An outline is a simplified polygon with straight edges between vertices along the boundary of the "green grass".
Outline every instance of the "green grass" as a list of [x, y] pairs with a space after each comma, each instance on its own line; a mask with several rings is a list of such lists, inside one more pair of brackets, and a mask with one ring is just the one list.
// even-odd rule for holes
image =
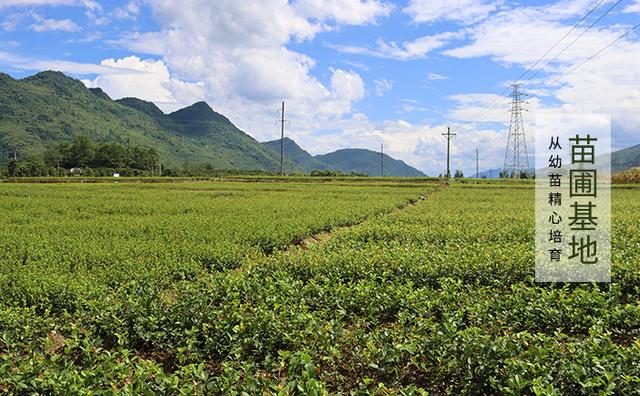
[[[197, 183], [92, 185], [0, 185], [3, 264], [0, 279], [0, 388], [10, 392], [77, 393], [87, 392], [255, 394], [323, 394], [327, 393], [398, 394], [640, 394], [640, 233], [640, 189], [613, 189], [613, 283], [609, 285], [543, 285], [533, 282], [534, 204], [531, 183], [456, 183], [401, 211], [385, 212], [436, 189], [437, 184], [393, 181], [370, 182], [280, 183], [201, 182]], [[312, 233], [358, 222], [354, 227], [338, 229], [322, 243], [290, 249], [284, 247]]]

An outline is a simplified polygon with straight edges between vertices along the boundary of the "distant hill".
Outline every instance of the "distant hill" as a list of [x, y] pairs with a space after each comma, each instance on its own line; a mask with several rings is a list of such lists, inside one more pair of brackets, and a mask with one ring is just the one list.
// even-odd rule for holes
[[487, 170], [483, 171], [480, 171], [479, 174], [474, 174], [469, 177], [473, 178], [485, 178], [489, 179], [494, 178], [499, 178], [500, 173], [502, 170], [502, 168], [494, 168], [492, 169]]
[[[290, 162], [293, 162], [294, 171], [299, 172], [309, 173], [314, 170], [327, 169], [329, 166], [323, 163], [304, 150], [293, 140], [285, 137], [284, 141], [285, 161], [284, 169], [289, 170], [290, 168]], [[279, 159], [281, 143], [280, 139], [261, 143], [277, 154]]]
[[89, 89], [81, 82], [58, 72], [46, 71], [21, 80], [15, 80], [11, 76], [0, 73], [0, 164], [6, 164], [15, 153], [20, 158], [41, 154], [46, 150], [83, 133], [98, 143], [112, 142], [157, 149], [164, 164], [170, 166], [182, 166], [186, 161], [192, 163], [207, 163], [216, 169], [252, 169], [275, 170], [279, 163], [278, 157], [254, 139], [236, 127], [225, 117], [212, 110], [206, 103], [202, 102], [166, 115], [152, 103], [134, 98], [127, 98], [114, 101], [99, 88]]
[[[616, 151], [611, 154], [611, 167], [613, 172], [619, 172], [634, 168], [640, 167], [640, 144], [634, 146]], [[488, 170], [482, 171], [479, 173], [479, 177], [494, 178], [498, 178], [502, 168], [495, 168]], [[532, 174], [536, 169], [532, 168], [531, 170]], [[470, 177], [475, 178], [475, 174]]]
[[[288, 171], [292, 160], [294, 166], [293, 169], [301, 172], [309, 173], [314, 170], [336, 170], [346, 174], [355, 173], [360, 173], [372, 176], [376, 176], [380, 175], [380, 153], [369, 150], [361, 149], [344, 149], [322, 155], [313, 156], [300, 147], [296, 142], [289, 138], [284, 138], [285, 164], [285, 170]], [[423, 173], [401, 161], [385, 155], [384, 160], [385, 176], [425, 176]], [[279, 156], [280, 150], [280, 139], [261, 143], [266, 147], [272, 150]]]
[[631, 168], [640, 167], [640, 144], [628, 148], [617, 151], [612, 154], [611, 161], [612, 171], [616, 172], [626, 170]]
[[[315, 156], [314, 158], [330, 166], [330, 169], [338, 170], [345, 173], [357, 172], [358, 173], [365, 173], [371, 176], [376, 176], [380, 175], [380, 153], [374, 151], [363, 149], [342, 149], [331, 153]], [[395, 159], [385, 154], [384, 157], [384, 174], [387, 176], [404, 176], [413, 177], [426, 176], [422, 172], [408, 165], [403, 161]]]
[[[482, 171], [480, 171], [478, 175], [474, 174], [473, 174], [467, 177], [474, 178], [479, 178], [496, 179], [500, 177], [500, 174], [503, 170], [503, 168], [493, 168], [488, 170]], [[535, 168], [529, 168], [529, 174], [535, 174]]]

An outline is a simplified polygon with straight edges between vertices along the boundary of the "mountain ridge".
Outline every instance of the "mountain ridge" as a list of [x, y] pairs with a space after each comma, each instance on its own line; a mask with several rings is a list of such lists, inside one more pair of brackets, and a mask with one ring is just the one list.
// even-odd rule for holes
[[60, 72], [46, 71], [19, 80], [5, 74], [0, 77], [1, 88], [0, 93], [0, 163], [6, 164], [15, 153], [21, 158], [42, 155], [46, 151], [79, 135], [86, 135], [98, 143], [114, 143], [127, 144], [156, 149], [167, 166], [185, 166], [189, 163], [205, 163], [216, 169], [275, 170], [279, 162], [275, 154], [267, 150], [257, 141], [236, 127], [225, 117], [215, 112], [205, 103], [198, 103], [185, 113], [164, 114], [155, 104], [134, 98], [113, 100], [100, 89], [89, 89], [80, 81], [67, 76]]

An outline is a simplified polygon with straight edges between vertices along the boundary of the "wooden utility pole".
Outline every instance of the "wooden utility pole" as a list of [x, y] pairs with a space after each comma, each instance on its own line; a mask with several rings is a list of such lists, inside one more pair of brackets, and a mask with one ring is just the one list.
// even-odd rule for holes
[[479, 171], [479, 150], [480, 149], [476, 148], [476, 178], [480, 178]]
[[446, 178], [450, 178], [451, 177], [450, 166], [450, 144], [452, 137], [456, 135], [455, 133], [451, 134], [450, 127], [447, 127], [447, 133], [443, 133], [442, 135], [447, 137], [447, 165]]
[[284, 135], [285, 113], [285, 103], [286, 102], [282, 101], [281, 120], [281, 140], [280, 161], [280, 175], [283, 176], [284, 174], [283, 166], [284, 156]]
[[384, 158], [383, 143], [381, 143], [380, 159], [381, 161], [381, 177], [385, 176], [384, 175]]

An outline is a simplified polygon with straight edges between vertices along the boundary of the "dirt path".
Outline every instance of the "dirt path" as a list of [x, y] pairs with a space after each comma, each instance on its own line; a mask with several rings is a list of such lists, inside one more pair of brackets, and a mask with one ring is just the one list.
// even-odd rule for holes
[[[359, 221], [352, 224], [341, 226], [328, 231], [325, 231], [311, 235], [296, 243], [290, 245], [286, 250], [288, 252], [293, 253], [300, 250], [305, 251], [312, 245], [321, 243], [325, 243], [336, 234], [344, 232], [369, 220], [375, 215], [370, 215], [363, 218]], [[448, 187], [448, 183], [439, 183], [435, 189], [416, 199], [409, 200], [408, 202], [387, 212], [377, 215], [387, 215], [405, 210], [426, 200], [431, 196], [436, 194], [442, 191]]]

